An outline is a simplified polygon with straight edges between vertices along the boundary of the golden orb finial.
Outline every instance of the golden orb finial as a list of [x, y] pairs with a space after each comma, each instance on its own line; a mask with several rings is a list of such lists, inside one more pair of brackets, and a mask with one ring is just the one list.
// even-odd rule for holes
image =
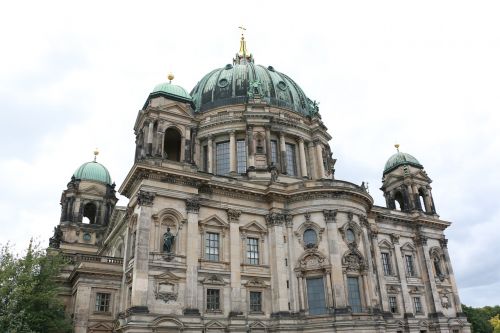
[[167, 77], [169, 81], [170, 84], [171, 82], [175, 77], [171, 71], [168, 75], [168, 77]]
[[400, 145], [396, 143], [394, 146], [397, 150], [399, 153], [399, 149]]
[[94, 162], [96, 162], [97, 154], [98, 156], [99, 152], [98, 148], [95, 148], [94, 153], [93, 151], [94, 155]]

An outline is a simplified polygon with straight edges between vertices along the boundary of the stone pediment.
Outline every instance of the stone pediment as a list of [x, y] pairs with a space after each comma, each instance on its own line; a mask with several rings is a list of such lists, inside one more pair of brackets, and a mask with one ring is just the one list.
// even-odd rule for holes
[[156, 318], [153, 322], [153, 327], [158, 328], [166, 328], [181, 329], [181, 331], [184, 327], [184, 324], [179, 320], [173, 317], [166, 315]]
[[178, 281], [180, 278], [176, 275], [173, 273], [169, 271], [166, 272], [155, 276], [155, 279], [158, 281]]
[[113, 325], [110, 323], [98, 323], [96, 324], [88, 327], [88, 332], [91, 333], [111, 333], [113, 330]]
[[201, 221], [199, 221], [199, 225], [202, 226], [209, 226], [223, 228], [228, 228], [229, 226], [229, 224], [217, 215], [214, 214], [207, 218]]
[[253, 222], [250, 222], [244, 226], [241, 226], [240, 229], [242, 231], [249, 232], [262, 233], [266, 233], [267, 231], [267, 229], [262, 226], [257, 222], [255, 221], [251, 221]]
[[226, 328], [227, 327], [218, 321], [214, 320], [212, 320], [206, 325], [206, 329], [209, 330], [225, 330]]
[[250, 329], [251, 327], [252, 331], [257, 330], [257, 331], [262, 330], [266, 330], [266, 326], [261, 321], [257, 321], [250, 324]]
[[224, 285], [226, 284], [222, 277], [218, 276], [220, 275], [213, 274], [205, 278], [202, 283], [204, 284], [217, 285]]

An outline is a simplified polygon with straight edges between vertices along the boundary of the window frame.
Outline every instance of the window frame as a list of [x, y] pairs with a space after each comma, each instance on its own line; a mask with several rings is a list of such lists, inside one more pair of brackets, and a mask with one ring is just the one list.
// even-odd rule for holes
[[416, 269], [415, 265], [414, 254], [404, 253], [405, 270], [406, 274], [407, 277], [411, 277], [412, 278], [417, 277]]
[[[262, 290], [249, 290], [248, 293], [248, 309], [249, 313], [251, 313], [258, 314], [263, 313], [263, 299], [264, 299]], [[259, 294], [260, 300], [259, 308], [257, 309], [253, 309], [252, 306], [252, 294]]]
[[386, 251], [382, 252], [381, 250], [381, 259], [384, 276], [393, 276], [393, 272], [391, 260], [391, 254], [389, 251], [385, 252]]
[[[325, 276], [323, 275], [317, 276], [319, 275], [312, 275], [304, 277], [306, 288], [306, 293], [305, 297], [307, 301], [307, 310], [309, 315], [314, 316], [319, 316], [328, 314], [328, 304], [327, 287], [325, 284]], [[309, 279], [310, 280], [321, 280], [322, 284], [321, 284], [323, 289], [324, 311], [320, 313], [311, 313], [311, 304], [309, 303], [309, 299], [310, 287], [308, 284]]]
[[[260, 248], [259, 244], [261, 241], [261, 239], [252, 235], [246, 237], [246, 253], [245, 260], [246, 264], [253, 265], [260, 265], [261, 261], [260, 254]], [[256, 251], [252, 251], [255, 249], [249, 248], [249, 246], [253, 246], [250, 244], [250, 240], [255, 241], [255, 244], [252, 244], [256, 247]], [[256, 257], [254, 257], [248, 256], [251, 254], [256, 254]], [[252, 262], [252, 260], [256, 260], [256, 262]]]
[[[222, 292], [222, 288], [218, 288], [210, 286], [205, 289], [205, 311], [208, 312], [222, 312], [222, 303], [223, 297]], [[217, 307], [218, 308], [209, 308], [209, 292], [212, 291], [217, 292], [218, 303], [216, 303]]]
[[[95, 314], [106, 315], [110, 315], [112, 314], [114, 293], [112, 290], [100, 289], [94, 289], [93, 292], [92, 302], [93, 306], [93, 313]], [[99, 299], [99, 295], [108, 295], [107, 304], [108, 305], [102, 305], [97, 303]], [[104, 310], [102, 310], [98, 309], [98, 306], [105, 306], [108, 307]]]
[[286, 162], [286, 174], [289, 176], [293, 177], [297, 177], [298, 175], [297, 160], [297, 153], [296, 144], [293, 143], [285, 142]]
[[[217, 175], [227, 176], [230, 172], [231, 164], [230, 157], [230, 141], [226, 140], [222, 140], [215, 143], [215, 167]], [[221, 147], [221, 151], [219, 154], [219, 147]], [[225, 170], [220, 170], [223, 166]], [[227, 170], [227, 172], [223, 172]], [[227, 160], [226, 158], [227, 155]], [[224, 161], [223, 159], [224, 156]]]
[[[397, 296], [395, 295], [389, 295], [388, 298], [389, 311], [394, 314], [400, 313], [399, 312], [399, 310]], [[395, 302], [391, 302], [392, 299]]]
[[[346, 277], [347, 289], [347, 300], [353, 314], [356, 313], [362, 313], [364, 309], [363, 308], [363, 297], [362, 292], [360, 286], [360, 280], [361, 276], [348, 276]], [[356, 304], [354, 307], [352, 303], [351, 290], [349, 282], [349, 281], [353, 281], [351, 280], [355, 279], [357, 283], [357, 289], [359, 305], [359, 309]], [[359, 310], [360, 311], [356, 311], [354, 310]]]
[[238, 174], [245, 174], [247, 171], [248, 164], [247, 157], [247, 147], [246, 140], [244, 139], [239, 139], [237, 140], [236, 141], [236, 170]]
[[424, 314], [424, 311], [422, 301], [420, 296], [414, 296], [413, 299], [413, 303], [415, 314]]
[[[204, 234], [204, 259], [208, 261], [215, 262], [220, 262], [221, 260], [221, 236], [220, 232], [215, 232], [211, 230], [207, 230]], [[212, 247], [211, 244], [212, 240], [208, 239], [210, 235], [217, 235], [217, 247]], [[210, 257], [210, 256], [215, 254], [207, 253], [207, 250], [214, 249], [216, 248], [217, 250], [216, 256], [217, 254], [216, 260], [211, 258]]]

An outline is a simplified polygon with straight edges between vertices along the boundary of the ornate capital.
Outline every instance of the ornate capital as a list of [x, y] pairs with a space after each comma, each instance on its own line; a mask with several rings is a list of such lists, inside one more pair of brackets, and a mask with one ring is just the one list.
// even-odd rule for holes
[[310, 212], [306, 212], [304, 215], [306, 220], [306, 222], [310, 222], [311, 218], [311, 216]]
[[391, 240], [393, 244], [399, 244], [399, 241], [400, 235], [393, 233], [394, 234], [390, 234]]
[[198, 197], [194, 197], [186, 199], [186, 211], [189, 213], [198, 213], [199, 211], [200, 205], [200, 201]]
[[426, 246], [427, 244], [427, 237], [422, 235], [420, 233], [416, 235], [414, 239], [415, 243], [418, 245]]
[[156, 194], [153, 192], [142, 191], [141, 189], [137, 195], [137, 201], [139, 206], [152, 206]]
[[325, 222], [335, 222], [336, 218], [337, 212], [336, 210], [323, 210], [323, 211]]
[[287, 224], [287, 226], [291, 224], [291, 215], [282, 213], [273, 213], [275, 212], [268, 214], [265, 216], [267, 226], [274, 226], [281, 225], [285, 223]]
[[239, 218], [241, 214], [241, 212], [240, 210], [228, 209], [227, 211], [228, 221], [231, 222], [237, 223], [239, 222]]

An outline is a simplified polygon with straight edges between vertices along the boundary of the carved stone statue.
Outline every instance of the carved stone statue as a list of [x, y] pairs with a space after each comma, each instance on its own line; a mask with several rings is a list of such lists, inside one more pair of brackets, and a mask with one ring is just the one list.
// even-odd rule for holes
[[49, 246], [53, 248], [59, 248], [60, 246], [61, 240], [62, 242], [63, 233], [60, 226], [59, 225], [56, 227], [54, 227], [54, 235], [49, 240]]
[[167, 232], [163, 235], [163, 252], [170, 253], [172, 252], [172, 247], [174, 243], [175, 239], [175, 236], [170, 232], [170, 228], [167, 228]]
[[271, 183], [273, 183], [277, 181], [278, 179], [278, 170], [276, 166], [275, 166], [273, 162], [271, 162], [271, 164], [268, 168], [269, 173], [270, 171], [271, 177]]

